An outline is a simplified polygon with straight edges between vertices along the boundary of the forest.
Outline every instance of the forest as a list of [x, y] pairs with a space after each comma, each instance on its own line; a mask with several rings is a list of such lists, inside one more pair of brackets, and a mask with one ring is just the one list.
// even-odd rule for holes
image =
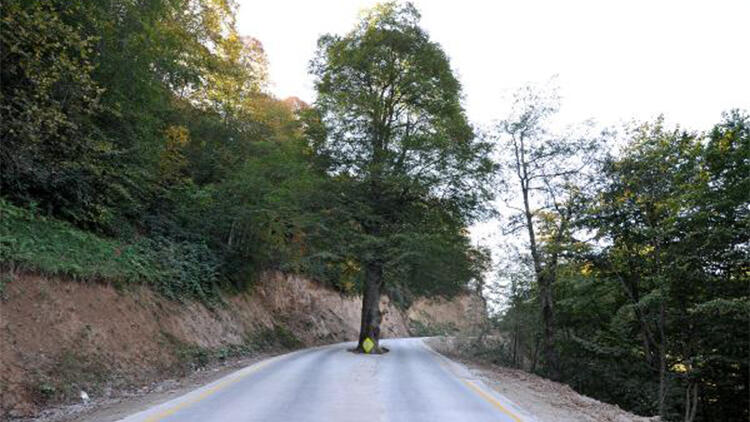
[[[54, 0], [42, 2], [3, 1], [0, 34], [0, 261], [3, 266], [83, 280], [106, 281], [124, 289], [142, 283], [174, 300], [216, 301], [219, 293], [248, 289], [261, 271], [272, 269], [307, 275], [345, 294], [386, 295], [402, 307], [420, 296], [451, 296], [467, 289], [480, 289], [497, 273], [505, 303], [492, 320], [507, 341], [490, 351], [494, 362], [525, 369], [568, 384], [579, 392], [638, 413], [675, 421], [748, 420], [750, 413], [750, 117], [744, 109], [727, 110], [715, 126], [694, 132], [656, 119], [602, 132], [587, 128], [561, 132], [550, 124], [560, 106], [557, 95], [532, 87], [518, 89], [514, 110], [487, 127], [468, 121], [461, 102], [461, 86], [443, 49], [419, 27], [419, 12], [410, 4], [385, 3], [376, 7], [347, 35], [323, 35], [310, 65], [317, 93], [315, 103], [273, 97], [269, 89], [268, 61], [261, 41], [237, 33], [236, 4], [230, 0]], [[472, 244], [469, 229], [474, 223], [499, 217], [505, 235], [519, 239], [494, 268], [490, 249]], [[362, 337], [379, 338], [377, 301], [364, 304]]]

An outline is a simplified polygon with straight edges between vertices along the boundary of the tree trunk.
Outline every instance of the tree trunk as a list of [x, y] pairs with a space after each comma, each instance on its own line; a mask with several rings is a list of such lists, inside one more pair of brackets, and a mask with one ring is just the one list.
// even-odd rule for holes
[[559, 379], [559, 361], [556, 349], [554, 343], [555, 334], [553, 305], [552, 288], [550, 277], [544, 273], [538, 279], [543, 328], [543, 352], [545, 364], [546, 375], [553, 380]]
[[529, 372], [533, 373], [536, 372], [536, 369], [538, 361], [540, 347], [539, 344], [541, 340], [542, 339], [538, 338], [537, 339], [534, 346], [533, 347], [533, 351], [532, 360]]
[[658, 362], [657, 343], [653, 333], [649, 326], [648, 320], [639, 306], [640, 294], [638, 287], [638, 280], [633, 278], [632, 274], [637, 273], [632, 269], [627, 277], [617, 274], [618, 279], [633, 305], [633, 309], [637, 320], [639, 323], [639, 329], [641, 336], [645, 358], [648, 365], [652, 368], [658, 368]]
[[697, 382], [688, 382], [687, 389], [686, 388], [685, 407], [684, 422], [693, 422], [696, 416], [698, 403], [698, 386]]
[[542, 337], [542, 352], [544, 359], [544, 366], [548, 377], [555, 380], [559, 379], [559, 361], [554, 342], [554, 316], [552, 290], [551, 284], [554, 280], [556, 268], [543, 268], [541, 255], [536, 241], [533, 218], [529, 196], [529, 180], [526, 169], [526, 163], [522, 161], [518, 164], [518, 173], [521, 184], [521, 188], [524, 206], [524, 213], [529, 239], [529, 244], [536, 278], [540, 293], [541, 316], [543, 328]]
[[666, 417], [666, 395], [667, 385], [666, 350], [665, 321], [665, 312], [664, 301], [663, 297], [659, 307], [659, 326], [660, 334], [659, 355], [659, 389], [658, 402], [659, 416], [664, 420]]
[[381, 293], [383, 285], [383, 264], [379, 262], [371, 262], [366, 265], [365, 282], [364, 290], [360, 332], [357, 346], [355, 351], [364, 353], [368, 353], [365, 347], [365, 342], [368, 338], [373, 342], [373, 346], [369, 353], [378, 354], [383, 353], [385, 350], [379, 346], [380, 334], [380, 325], [382, 317], [379, 306]]

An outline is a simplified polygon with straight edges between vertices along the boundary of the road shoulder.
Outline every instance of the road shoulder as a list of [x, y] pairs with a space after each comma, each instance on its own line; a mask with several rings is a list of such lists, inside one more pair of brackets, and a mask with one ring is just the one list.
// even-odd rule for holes
[[83, 422], [110, 422], [119, 420], [129, 415], [148, 409], [184, 395], [200, 387], [211, 383], [241, 369], [262, 361], [282, 354], [289, 353], [289, 349], [277, 352], [232, 359], [216, 362], [182, 377], [163, 380], [139, 387], [140, 388], [114, 393], [109, 397], [92, 400], [85, 404], [79, 404], [60, 406], [47, 409], [40, 415], [32, 419], [17, 419], [16, 422], [68, 422], [72, 421]]
[[516, 369], [501, 367], [469, 359], [459, 353], [443, 338], [435, 337], [425, 340], [426, 344], [435, 351], [466, 366], [472, 375], [501, 395], [506, 397], [528, 412], [534, 415], [538, 422], [657, 422], [659, 418], [651, 418], [634, 415], [614, 405], [604, 403], [578, 393], [568, 386]]

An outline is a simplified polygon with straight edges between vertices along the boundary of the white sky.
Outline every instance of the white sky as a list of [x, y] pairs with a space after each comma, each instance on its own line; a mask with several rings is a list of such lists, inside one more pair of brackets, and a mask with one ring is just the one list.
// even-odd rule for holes
[[[650, 1], [568, 0], [564, 1], [416, 0], [415, 4], [423, 16], [422, 25], [445, 49], [464, 86], [465, 105], [470, 118], [474, 123], [486, 123], [501, 115], [508, 94], [524, 83], [544, 81], [557, 73], [563, 101], [563, 116], [572, 122], [592, 118], [603, 124], [650, 118], [663, 112], [669, 120], [690, 128], [703, 129], [718, 121], [722, 111], [734, 107], [750, 109], [750, 0]], [[314, 52], [318, 36], [326, 32], [343, 33], [352, 28], [361, 9], [372, 6], [376, 1], [348, 0], [273, 0], [257, 1], [239, 0], [238, 28], [242, 34], [256, 37], [263, 43], [269, 57], [272, 91], [280, 97], [295, 95], [310, 103], [315, 98], [307, 65]]]
[[[721, 112], [736, 107], [750, 110], [750, 0], [649, 0], [551, 0], [547, 1], [415, 0], [415, 4], [422, 14], [422, 25], [447, 53], [464, 87], [465, 106], [471, 121], [482, 126], [502, 116], [512, 92], [528, 82], [545, 82], [555, 74], [562, 98], [561, 124], [573, 123], [592, 118], [602, 125], [650, 119], [663, 112], [668, 122], [694, 129], [707, 129], [720, 120]], [[324, 33], [344, 33], [353, 28], [360, 10], [375, 5], [375, 1], [347, 0], [277, 0], [255, 1], [239, 0], [238, 26], [241, 34], [254, 36], [262, 42], [268, 55], [273, 93], [282, 98], [293, 95], [312, 103], [315, 93], [307, 68], [315, 50], [317, 38]], [[472, 228], [473, 238], [494, 248], [501, 241], [496, 222], [487, 222]]]

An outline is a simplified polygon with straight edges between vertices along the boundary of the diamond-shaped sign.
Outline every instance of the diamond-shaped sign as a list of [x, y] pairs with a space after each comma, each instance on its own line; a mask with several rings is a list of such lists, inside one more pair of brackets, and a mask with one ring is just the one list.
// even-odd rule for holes
[[376, 344], [368, 337], [363, 341], [362, 346], [365, 353], [369, 354]]

